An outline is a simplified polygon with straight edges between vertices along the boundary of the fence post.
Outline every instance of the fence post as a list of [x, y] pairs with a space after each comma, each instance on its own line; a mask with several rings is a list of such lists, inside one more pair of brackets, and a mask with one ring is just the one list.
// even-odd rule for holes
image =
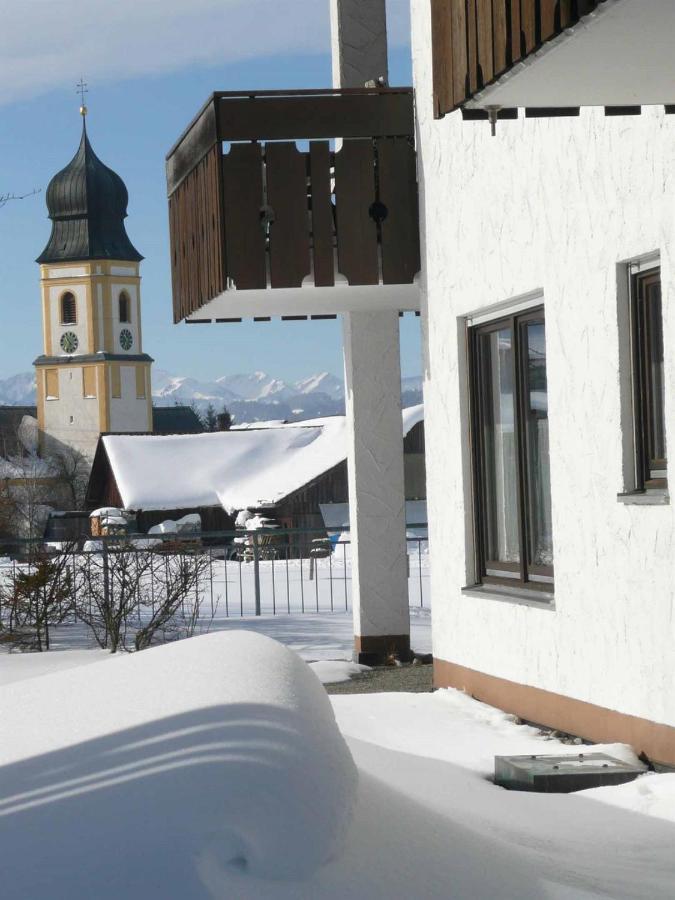
[[[103, 536], [102, 543], [102, 555], [103, 577], [103, 583], [104, 605], [106, 613], [106, 617], [110, 615], [109, 581], [108, 541]], [[106, 624], [106, 632], [107, 630], [107, 622]]]
[[259, 559], [260, 560], [258, 537], [258, 533], [253, 530], [252, 536], [254, 575], [255, 607], [255, 616], [261, 616], [261, 602], [260, 579]]

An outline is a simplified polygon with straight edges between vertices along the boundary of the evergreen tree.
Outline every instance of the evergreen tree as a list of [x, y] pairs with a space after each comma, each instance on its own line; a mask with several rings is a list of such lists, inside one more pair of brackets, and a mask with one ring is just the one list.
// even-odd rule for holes
[[218, 418], [214, 406], [210, 403], [207, 407], [203, 416], [203, 423], [205, 431], [212, 432], [218, 430]]

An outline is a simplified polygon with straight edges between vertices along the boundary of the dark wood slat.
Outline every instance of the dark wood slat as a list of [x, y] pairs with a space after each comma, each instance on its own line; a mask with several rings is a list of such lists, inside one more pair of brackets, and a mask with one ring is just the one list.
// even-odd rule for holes
[[310, 143], [310, 166], [313, 244], [314, 282], [317, 287], [334, 286], [334, 231], [333, 206], [331, 199], [330, 148], [328, 142], [314, 142]]
[[477, 0], [477, 42], [480, 86], [484, 86], [492, 81], [494, 76], [493, 45], [492, 6], [492, 0]]
[[183, 135], [180, 141], [173, 149], [167, 158], [166, 165], [167, 187], [169, 196], [193, 169], [196, 165], [217, 142], [216, 108], [212, 99], [202, 110]]
[[345, 142], [335, 157], [335, 174], [338, 268], [351, 285], [377, 284], [379, 279], [377, 235], [375, 221], [370, 217], [369, 208], [375, 199], [374, 148], [371, 140], [351, 140]]
[[524, 42], [524, 49], [526, 54], [530, 53], [534, 48], [536, 43], [535, 26], [536, 19], [535, 14], [535, 0], [520, 0], [520, 12], [522, 37]]
[[514, 63], [521, 59], [521, 29], [520, 6], [520, 0], [510, 0], [511, 16], [511, 32], [510, 36], [511, 54], [511, 62]]
[[468, 75], [468, 85], [469, 93], [473, 94], [479, 88], [478, 67], [477, 4], [478, 0], [467, 0], [466, 5], [467, 14], [466, 27], [467, 53]]
[[[579, 16], [584, 16], [595, 10], [598, 4], [598, 0], [577, 0], [577, 11]], [[600, 2], [604, 2], [604, 0], [600, 0]]]
[[266, 168], [267, 202], [274, 212], [274, 220], [270, 227], [270, 271], [272, 288], [300, 287], [305, 276], [310, 273], [309, 216], [308, 209], [306, 159], [292, 142], [267, 143], [265, 150]]
[[387, 214], [381, 225], [382, 275], [384, 284], [411, 284], [420, 267], [418, 216], [418, 199], [415, 151], [406, 138], [390, 138], [377, 141], [379, 188], [379, 200], [387, 207]]
[[454, 105], [452, 78], [452, 39], [450, 5], [446, 0], [431, 0], [432, 30], [432, 52], [434, 107], [434, 116], [438, 118]]
[[343, 94], [314, 97], [287, 97], [227, 98], [218, 101], [218, 138], [222, 141], [325, 139], [338, 137], [349, 138], [373, 136], [408, 135], [413, 133], [414, 124], [412, 91], [403, 93], [379, 93], [375, 91], [371, 94]]
[[452, 50], [452, 79], [454, 104], [458, 105], [467, 98], [467, 85], [468, 63], [466, 32], [466, 23], [465, 6], [463, 2], [453, 2], [451, 6]]
[[265, 237], [260, 218], [260, 211], [263, 204], [263, 188], [261, 147], [258, 143], [232, 145], [229, 154], [223, 156], [223, 186], [226, 239], [225, 252], [228, 276], [233, 279], [238, 290], [266, 288]]
[[555, 23], [556, 0], [540, 0], [541, 42], [547, 41], [556, 34]]
[[572, 0], [559, 0], [558, 7], [559, 5], [560, 28], [564, 29], [568, 27], [573, 23], [572, 8]]
[[508, 42], [507, 31], [507, 23], [506, 8], [507, 0], [492, 0], [492, 15], [494, 46], [494, 72], [498, 74], [504, 71], [507, 66], [507, 46]]

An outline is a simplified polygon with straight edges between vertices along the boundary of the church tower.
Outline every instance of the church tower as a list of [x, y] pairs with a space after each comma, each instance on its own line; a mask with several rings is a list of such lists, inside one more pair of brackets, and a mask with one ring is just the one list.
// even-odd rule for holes
[[100, 432], [152, 432], [151, 359], [142, 349], [140, 281], [139, 267], [142, 257], [128, 239], [124, 224], [127, 213], [128, 196], [124, 181], [98, 159], [89, 142], [84, 117], [82, 136], [76, 156], [50, 182], [45, 196], [52, 227], [49, 242], [37, 260], [41, 273], [44, 353], [35, 360], [37, 383], [37, 411], [42, 443], [73, 446], [92, 459]]

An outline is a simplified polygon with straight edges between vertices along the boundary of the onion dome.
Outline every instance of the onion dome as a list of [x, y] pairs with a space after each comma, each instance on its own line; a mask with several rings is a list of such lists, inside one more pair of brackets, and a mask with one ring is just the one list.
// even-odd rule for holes
[[83, 123], [82, 138], [77, 152], [68, 165], [54, 176], [48, 186], [46, 196], [49, 217], [52, 221], [52, 232], [46, 247], [37, 260], [38, 263], [49, 263], [103, 259], [113, 259], [123, 261], [139, 261], [143, 258], [133, 246], [126, 232], [124, 221], [127, 215], [128, 193], [122, 178], [98, 159], [91, 146]]

